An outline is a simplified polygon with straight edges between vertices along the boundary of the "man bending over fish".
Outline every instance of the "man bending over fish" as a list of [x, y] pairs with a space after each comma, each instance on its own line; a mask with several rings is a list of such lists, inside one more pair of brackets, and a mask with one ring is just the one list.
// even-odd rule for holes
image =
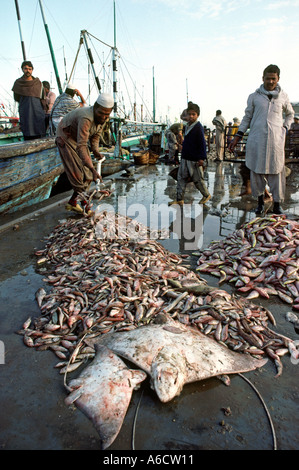
[[[56, 142], [63, 164], [66, 174], [74, 192], [67, 204], [65, 209], [79, 213], [89, 215], [92, 213], [88, 202], [82, 196], [89, 187], [92, 181], [101, 180], [102, 178], [96, 170], [93, 165], [89, 148], [89, 144], [95, 158], [101, 160], [103, 157], [99, 151], [99, 141], [105, 124], [109, 118], [114, 105], [114, 98], [109, 94], [101, 93], [94, 105], [89, 107], [81, 107], [72, 111], [63, 117], [58, 126], [56, 137]], [[80, 198], [81, 205], [77, 202]]]
[[250, 176], [252, 195], [258, 199], [258, 205], [256, 209], [257, 214], [262, 213], [264, 205], [264, 194], [266, 182], [268, 182], [273, 198], [274, 203], [273, 208], [273, 213], [278, 214], [282, 213], [280, 203], [284, 201], [286, 180], [285, 171], [285, 153], [284, 149], [286, 132], [290, 127], [293, 121], [294, 115], [294, 111], [290, 102], [287, 94], [283, 91], [278, 83], [280, 76], [280, 69], [275, 65], [271, 64], [263, 71], [263, 84], [253, 93], [249, 95], [244, 116], [235, 137], [233, 141], [229, 146], [229, 150], [232, 152], [237, 144], [242, 138], [245, 132], [250, 128], [249, 134], [246, 146], [246, 155], [245, 162], [250, 171]]

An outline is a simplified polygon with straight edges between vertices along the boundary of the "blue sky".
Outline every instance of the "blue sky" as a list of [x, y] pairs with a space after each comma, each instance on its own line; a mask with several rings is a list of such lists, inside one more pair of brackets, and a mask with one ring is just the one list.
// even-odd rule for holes
[[[120, 97], [129, 112], [135, 99], [139, 111], [142, 97], [148, 110], [152, 111], [153, 66], [156, 86], [156, 116], [175, 122], [186, 105], [187, 97], [201, 106], [201, 122], [211, 128], [216, 109], [221, 109], [227, 122], [236, 116], [242, 119], [248, 95], [261, 84], [263, 69], [272, 62], [281, 68], [280, 84], [294, 102], [299, 102], [299, 71], [297, 33], [299, 29], [299, 0], [268, 1], [264, 0], [219, 0], [215, 3], [204, 0], [116, 0], [117, 26], [117, 46], [121, 57], [119, 65], [119, 81]], [[43, 0], [44, 12], [50, 32], [61, 81], [63, 84], [66, 72], [69, 76], [79, 44], [80, 31], [84, 30], [108, 44], [113, 46], [113, 0]], [[21, 16], [21, 25], [27, 56], [33, 63], [35, 76], [51, 82], [54, 92], [58, 93], [56, 82], [38, 0], [18, 0]], [[15, 79], [21, 75], [22, 54], [14, 0], [0, 0], [6, 5], [2, 10], [2, 23], [0, 49], [1, 78], [0, 83], [0, 102], [6, 103], [12, 98], [11, 88]], [[105, 76], [109, 77], [110, 65], [110, 48], [101, 45], [99, 41], [92, 39], [91, 46], [100, 80], [105, 79], [101, 61], [105, 63]], [[88, 92], [87, 59], [83, 47], [72, 80], [86, 98]], [[93, 102], [98, 92], [93, 88], [89, 99]], [[111, 84], [106, 80], [107, 92]], [[66, 71], [64, 64], [64, 56], [66, 60]]]

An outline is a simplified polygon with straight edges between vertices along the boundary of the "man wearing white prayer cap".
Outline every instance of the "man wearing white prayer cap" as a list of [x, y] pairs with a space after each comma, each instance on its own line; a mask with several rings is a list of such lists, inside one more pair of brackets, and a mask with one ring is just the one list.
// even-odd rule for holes
[[97, 100], [96, 102], [100, 105], [105, 108], [110, 108], [114, 106], [114, 99], [111, 94], [105, 93], [103, 93], [99, 95]]
[[66, 206], [66, 209], [77, 213], [90, 215], [92, 213], [85, 196], [85, 193], [93, 180], [102, 179], [93, 165], [89, 146], [95, 158], [101, 160], [103, 157], [99, 151], [99, 141], [105, 125], [108, 121], [114, 105], [114, 99], [110, 94], [102, 93], [99, 96], [93, 106], [79, 108], [72, 111], [65, 116], [58, 125], [56, 143], [69, 181], [74, 191], [72, 196]]

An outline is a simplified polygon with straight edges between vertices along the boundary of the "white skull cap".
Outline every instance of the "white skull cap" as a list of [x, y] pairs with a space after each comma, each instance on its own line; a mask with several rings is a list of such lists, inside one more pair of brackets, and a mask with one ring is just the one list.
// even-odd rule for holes
[[66, 86], [66, 89], [75, 90], [76, 88], [74, 84], [70, 83], [69, 82]]
[[96, 102], [101, 106], [105, 108], [112, 108], [114, 105], [114, 100], [113, 96], [107, 93], [101, 93], [98, 97]]

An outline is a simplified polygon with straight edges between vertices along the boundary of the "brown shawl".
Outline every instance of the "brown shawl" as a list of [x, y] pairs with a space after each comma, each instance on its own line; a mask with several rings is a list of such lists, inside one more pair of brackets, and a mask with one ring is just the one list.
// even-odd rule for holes
[[31, 77], [34, 79], [32, 80], [27, 80], [23, 77], [20, 77], [20, 78], [16, 80], [13, 86], [12, 90], [15, 94], [23, 96], [29, 96], [39, 98], [43, 98], [43, 87], [41, 81], [37, 78]]

